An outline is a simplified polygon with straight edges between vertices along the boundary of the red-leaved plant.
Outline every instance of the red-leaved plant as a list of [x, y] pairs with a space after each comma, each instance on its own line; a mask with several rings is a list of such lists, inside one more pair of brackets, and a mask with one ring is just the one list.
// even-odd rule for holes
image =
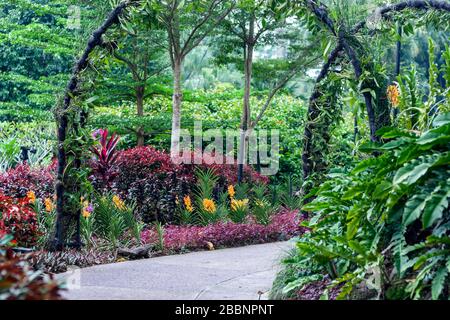
[[26, 257], [14, 253], [11, 248], [12, 242], [10, 236], [0, 236], [0, 268], [1, 272], [0, 281], [0, 298], [3, 300], [58, 300], [62, 299], [61, 294], [61, 288], [57, 281], [53, 280], [52, 276], [44, 274], [40, 271], [36, 272], [26, 260]]
[[0, 232], [0, 236], [6, 234], [11, 234], [19, 246], [25, 246], [30, 247], [36, 244], [39, 233], [37, 223], [37, 215], [31, 207], [30, 200], [28, 197], [22, 198], [14, 198], [0, 194], [0, 211], [1, 215]]
[[90, 148], [90, 150], [94, 155], [94, 156], [91, 162], [91, 167], [93, 171], [93, 178], [104, 184], [105, 187], [108, 187], [116, 175], [117, 171], [115, 165], [117, 161], [118, 153], [116, 152], [116, 148], [119, 141], [120, 137], [114, 133], [108, 138], [109, 133], [107, 129], [99, 129], [93, 132], [94, 139], [98, 139], [98, 144]]
[[[186, 226], [168, 225], [164, 227], [164, 245], [166, 250], [175, 251], [180, 251], [184, 249], [196, 250], [205, 248], [206, 242], [210, 242], [216, 247], [231, 247], [280, 241], [284, 241], [306, 232], [306, 229], [300, 225], [302, 219], [297, 211], [290, 211], [286, 209], [282, 209], [279, 213], [273, 216], [269, 225], [266, 226], [258, 224], [254, 221], [249, 221], [245, 223], [220, 222], [206, 226]], [[145, 243], [156, 243], [158, 239], [157, 231], [154, 228], [143, 231], [141, 240]]]
[[19, 165], [12, 169], [0, 174], [0, 193], [15, 198], [23, 198], [26, 196], [27, 192], [31, 190], [35, 192], [37, 198], [44, 199], [53, 195], [54, 191], [54, 182], [55, 176], [56, 160], [54, 160], [51, 165], [44, 167], [36, 168], [32, 168], [26, 163]]

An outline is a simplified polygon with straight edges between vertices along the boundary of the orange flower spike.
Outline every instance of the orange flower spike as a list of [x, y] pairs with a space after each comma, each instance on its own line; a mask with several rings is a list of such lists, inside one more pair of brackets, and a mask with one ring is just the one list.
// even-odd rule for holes
[[49, 213], [53, 211], [54, 207], [54, 205], [51, 199], [50, 198], [46, 198], [44, 201], [45, 209]]
[[36, 196], [34, 192], [35, 191], [31, 191], [31, 190], [27, 192], [27, 197], [29, 201], [29, 203], [34, 204], [35, 204], [36, 200]]
[[183, 199], [186, 210], [192, 213], [194, 209], [193, 208], [190, 196], [188, 195], [183, 198]]
[[233, 185], [229, 185], [228, 188], [228, 193], [230, 197], [230, 198], [234, 198], [235, 194], [235, 190]]
[[399, 101], [400, 93], [397, 85], [389, 85], [387, 89], [387, 95], [388, 99], [394, 107], [398, 106], [399, 105]]
[[91, 212], [90, 212], [85, 209], [84, 211], [83, 209], [82, 216], [85, 218], [89, 218], [91, 216]]
[[215, 213], [216, 211], [216, 207], [214, 201], [210, 199], [204, 199], [203, 202], [203, 206], [205, 210], [206, 211], [210, 213]]
[[126, 209], [126, 207], [125, 203], [121, 200], [119, 196], [115, 195], [114, 194], [112, 201], [113, 199], [113, 201], [115, 205], [118, 209], [122, 210]]

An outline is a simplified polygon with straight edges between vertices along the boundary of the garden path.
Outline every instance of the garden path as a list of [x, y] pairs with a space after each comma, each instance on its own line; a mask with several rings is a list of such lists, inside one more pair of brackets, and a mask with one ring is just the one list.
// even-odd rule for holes
[[195, 252], [182, 255], [167, 256], [91, 267], [79, 270], [78, 279], [75, 272], [70, 281], [79, 280], [80, 288], [68, 290], [64, 295], [67, 299], [95, 300], [100, 299], [129, 299], [156, 300], [160, 299], [205, 300], [220, 300], [224, 299], [249, 300], [266, 299], [279, 266], [280, 260], [294, 244], [288, 242], [273, 243], [210, 251]]

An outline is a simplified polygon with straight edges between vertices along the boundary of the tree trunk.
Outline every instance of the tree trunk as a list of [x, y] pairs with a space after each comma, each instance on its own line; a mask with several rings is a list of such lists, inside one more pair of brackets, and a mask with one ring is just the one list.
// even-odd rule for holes
[[[307, 117], [307, 121], [305, 126], [303, 138], [302, 166], [303, 172], [303, 181], [304, 181], [302, 189], [303, 200], [303, 204], [307, 204], [314, 199], [310, 197], [304, 197], [312, 191], [313, 185], [309, 180], [318, 167], [321, 167], [320, 163], [324, 161], [323, 157], [317, 155], [315, 151], [319, 146], [316, 146], [314, 141], [317, 124], [322, 110], [320, 110], [319, 101], [322, 96], [321, 89], [321, 82], [325, 79], [338, 58], [343, 49], [342, 45], [340, 43], [330, 54], [326, 62], [323, 66], [316, 80], [314, 89], [309, 101]], [[303, 216], [307, 216], [307, 212], [302, 212]], [[332, 125], [331, 124], [325, 124], [325, 126]], [[326, 119], [324, 116], [324, 122]]]
[[255, 22], [254, 18], [250, 21], [249, 34], [246, 42], [244, 45], [244, 71], [245, 75], [243, 109], [241, 121], [241, 126], [240, 141], [238, 159], [238, 183], [241, 183], [243, 180], [244, 170], [244, 166], [247, 161], [247, 157], [248, 131], [251, 126], [251, 114], [250, 99], [251, 91], [252, 69], [253, 65], [254, 43], [254, 34]]
[[182, 67], [182, 57], [175, 57], [173, 65], [173, 73], [174, 77], [173, 90], [173, 105], [172, 125], [171, 144], [171, 156], [179, 156], [179, 146], [181, 123], [181, 115], [182, 93], [181, 77]]
[[[397, 42], [396, 47], [396, 62], [395, 75], [395, 79], [400, 75], [401, 69], [401, 57], [402, 45], [401, 41], [402, 33], [402, 28], [401, 24], [399, 24], [398, 29], [398, 34], [400, 38]], [[395, 106], [393, 112], [393, 114], [394, 122], [397, 118], [399, 113], [399, 109], [398, 106]]]
[[[136, 87], [136, 92], [137, 112], [137, 116], [139, 117], [143, 117], [144, 115], [144, 102], [145, 86], [141, 85], [140, 85]], [[137, 147], [144, 146], [145, 142], [145, 134], [143, 126], [139, 126], [136, 130], [137, 142]]]
[[[303, 177], [304, 181], [307, 181], [311, 175], [313, 171], [314, 161], [311, 157], [313, 152], [312, 150], [313, 148], [312, 142], [313, 136], [314, 126], [317, 121], [317, 119], [320, 114], [320, 110], [318, 109], [317, 102], [321, 96], [320, 87], [320, 82], [325, 79], [329, 72], [331, 68], [334, 64], [338, 58], [343, 48], [341, 45], [338, 45], [330, 54], [326, 62], [323, 66], [320, 73], [317, 78], [315, 82], [315, 86], [312, 94], [309, 101], [307, 116], [307, 121], [305, 126], [303, 148], [302, 160], [303, 164]], [[310, 191], [308, 190], [306, 193]]]

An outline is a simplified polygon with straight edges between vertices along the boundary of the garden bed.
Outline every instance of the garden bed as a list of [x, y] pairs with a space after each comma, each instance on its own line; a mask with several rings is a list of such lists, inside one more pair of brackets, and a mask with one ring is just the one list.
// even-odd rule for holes
[[65, 273], [70, 266], [84, 267], [133, 260], [137, 258], [148, 258], [160, 256], [181, 254], [196, 251], [220, 249], [275, 242], [288, 240], [303, 233], [305, 229], [300, 226], [301, 220], [297, 211], [282, 209], [279, 213], [275, 214], [268, 225], [262, 225], [251, 219], [246, 223], [220, 222], [205, 226], [188, 226], [168, 225], [164, 227], [163, 241], [161, 242], [155, 227], [142, 231], [142, 241], [144, 245], [137, 248], [146, 248], [140, 250], [141, 254], [132, 256], [120, 254], [121, 250], [133, 251], [137, 246], [119, 249], [119, 254], [109, 249], [100, 239], [96, 240], [95, 246], [88, 248], [84, 247], [80, 250], [66, 250], [62, 252], [50, 252], [42, 250], [24, 256], [36, 270], [42, 270], [48, 273]]
[[[164, 228], [164, 248], [163, 252], [169, 253], [217, 248], [225, 248], [282, 241], [288, 240], [302, 233], [304, 229], [299, 226], [301, 222], [299, 216], [298, 211], [291, 211], [284, 209], [272, 217], [271, 223], [265, 226], [250, 220], [248, 223], [221, 222], [205, 226], [184, 226], [170, 225]], [[150, 229], [143, 232], [142, 237], [143, 242], [149, 244], [153, 244], [158, 248], [158, 234], [154, 229]]]

